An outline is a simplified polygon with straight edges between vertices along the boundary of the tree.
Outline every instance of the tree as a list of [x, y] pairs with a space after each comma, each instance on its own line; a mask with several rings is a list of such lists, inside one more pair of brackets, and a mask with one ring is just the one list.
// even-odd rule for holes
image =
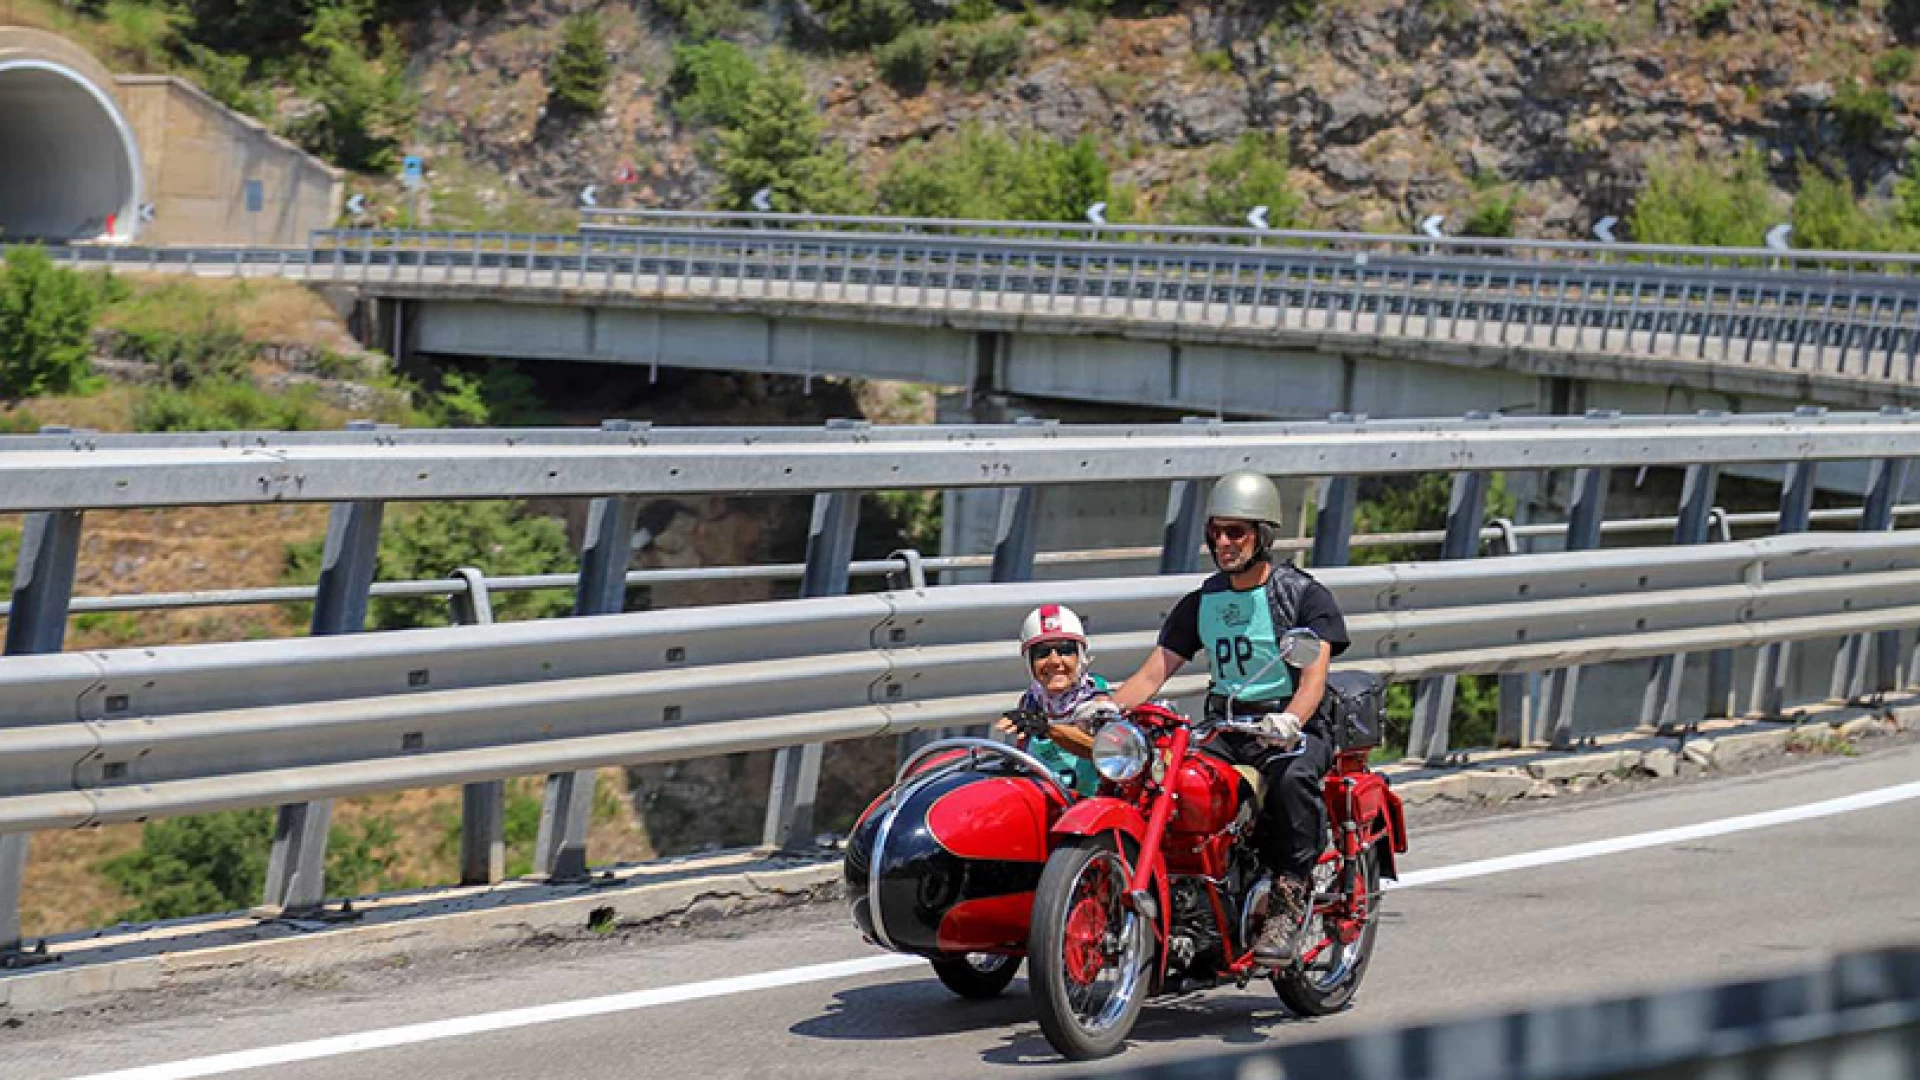
[[97, 317], [119, 286], [106, 278], [92, 279], [54, 264], [47, 254], [37, 247], [25, 246], [8, 250], [0, 278], [0, 399], [14, 400], [42, 394], [75, 392], [84, 389], [91, 376], [91, 334]]
[[416, 103], [404, 80], [404, 54], [391, 28], [381, 31], [379, 52], [369, 56], [360, 41], [367, 21], [365, 9], [357, 5], [321, 8], [303, 42], [317, 56], [314, 65], [300, 79], [303, 89], [321, 105], [319, 111], [294, 127], [293, 133], [307, 148], [349, 168], [388, 172], [396, 163], [398, 146], [409, 136]]
[[589, 116], [599, 115], [605, 104], [605, 91], [610, 78], [611, 66], [598, 16], [590, 11], [573, 14], [564, 21], [562, 45], [552, 56], [549, 66], [549, 101], [558, 112]]
[[1803, 163], [1799, 175], [1800, 187], [1793, 201], [1791, 216], [1795, 246], [1806, 249], [1837, 251], [1879, 251], [1895, 246], [1898, 237], [1894, 224], [1871, 213], [1856, 200], [1850, 182], [1843, 177], [1832, 176], [1810, 163]]
[[718, 162], [732, 205], [744, 209], [758, 190], [767, 189], [777, 210], [851, 214], [863, 208], [865, 199], [853, 175], [846, 155], [836, 146], [823, 143], [823, 125], [796, 65], [781, 53], [771, 56], [763, 76], [751, 87], [735, 124], [719, 134]]

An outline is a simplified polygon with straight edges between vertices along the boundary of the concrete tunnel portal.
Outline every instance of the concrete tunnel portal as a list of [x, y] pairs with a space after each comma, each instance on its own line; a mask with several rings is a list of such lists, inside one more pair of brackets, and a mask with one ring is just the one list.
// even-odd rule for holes
[[132, 130], [110, 90], [84, 72], [55, 59], [0, 54], [0, 240], [64, 241], [98, 239], [131, 240], [139, 230], [138, 212], [142, 196], [140, 151]]

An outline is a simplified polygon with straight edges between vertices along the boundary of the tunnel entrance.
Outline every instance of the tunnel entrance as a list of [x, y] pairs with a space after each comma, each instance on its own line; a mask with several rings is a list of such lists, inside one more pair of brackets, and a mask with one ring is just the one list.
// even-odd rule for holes
[[59, 64], [35, 59], [0, 59], [0, 240], [59, 242], [107, 238], [130, 241], [139, 229], [140, 176], [139, 153], [132, 131], [111, 95], [82, 74]]

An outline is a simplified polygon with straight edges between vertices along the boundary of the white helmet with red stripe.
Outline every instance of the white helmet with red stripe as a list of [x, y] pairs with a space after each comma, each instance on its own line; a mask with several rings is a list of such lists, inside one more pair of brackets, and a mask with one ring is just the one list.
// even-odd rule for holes
[[1036, 644], [1054, 641], [1069, 641], [1075, 643], [1084, 655], [1088, 643], [1083, 623], [1076, 613], [1064, 605], [1048, 604], [1034, 609], [1023, 622], [1021, 633], [1021, 648], [1023, 657]]

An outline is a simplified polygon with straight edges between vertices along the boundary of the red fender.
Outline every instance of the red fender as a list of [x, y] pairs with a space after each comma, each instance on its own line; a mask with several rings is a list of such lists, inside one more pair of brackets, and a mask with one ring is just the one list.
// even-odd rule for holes
[[[1120, 799], [1096, 796], [1083, 799], [1071, 806], [1053, 825], [1051, 833], [1056, 840], [1069, 837], [1090, 837], [1115, 832], [1130, 840], [1132, 852], [1136, 853], [1144, 842], [1148, 827], [1145, 818], [1133, 804]], [[1170, 932], [1170, 892], [1163, 865], [1150, 869], [1150, 877], [1159, 912], [1156, 928], [1158, 962], [1155, 984], [1163, 983], [1168, 959], [1165, 943]], [[1130, 864], [1134, 856], [1128, 852], [1129, 845], [1121, 844], [1122, 855]]]

